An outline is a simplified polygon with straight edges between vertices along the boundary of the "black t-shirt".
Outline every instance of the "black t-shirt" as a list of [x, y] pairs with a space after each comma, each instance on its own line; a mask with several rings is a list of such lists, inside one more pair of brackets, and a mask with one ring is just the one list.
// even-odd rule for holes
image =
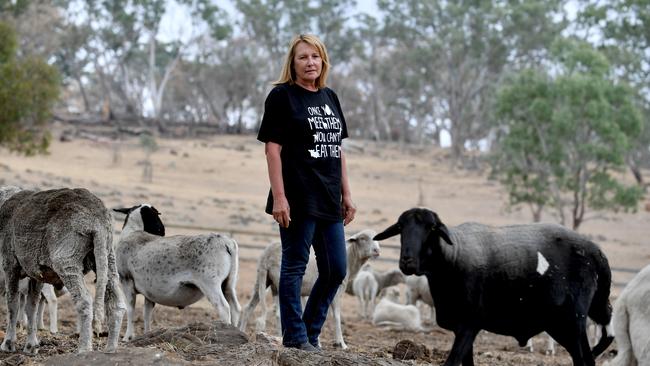
[[[297, 85], [279, 84], [271, 90], [265, 102], [265, 110], [257, 139], [263, 142], [274, 142], [282, 145], [281, 156], [285, 194], [290, 206], [290, 214], [293, 219], [309, 215], [319, 218], [338, 221], [342, 220], [341, 209], [341, 141], [349, 135], [337, 95], [329, 88], [320, 89], [314, 93]], [[266, 213], [272, 214], [273, 199], [270, 191], [266, 207]]]

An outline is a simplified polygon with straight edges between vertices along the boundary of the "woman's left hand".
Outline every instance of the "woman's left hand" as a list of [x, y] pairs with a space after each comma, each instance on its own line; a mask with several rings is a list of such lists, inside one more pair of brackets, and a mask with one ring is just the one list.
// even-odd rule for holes
[[344, 226], [350, 223], [354, 219], [356, 212], [356, 206], [352, 201], [350, 197], [345, 197], [345, 195], [342, 199], [342, 213], [344, 220], [343, 219]]

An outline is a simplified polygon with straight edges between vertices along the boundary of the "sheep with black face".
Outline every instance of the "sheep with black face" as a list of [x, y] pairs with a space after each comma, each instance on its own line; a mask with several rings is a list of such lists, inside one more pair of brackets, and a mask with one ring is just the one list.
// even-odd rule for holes
[[127, 330], [122, 340], [128, 341], [134, 337], [133, 316], [136, 296], [139, 292], [145, 297], [144, 316], [144, 329], [146, 333], [151, 329], [152, 310], [156, 304], [183, 308], [196, 302], [204, 296], [215, 308], [221, 321], [236, 324], [241, 308], [238, 302], [235, 289], [238, 275], [238, 246], [236, 241], [222, 234], [214, 233], [199, 235], [181, 235], [164, 237], [165, 229], [158, 212], [152, 205], [143, 204], [133, 207], [114, 210], [127, 215], [116, 251], [118, 272], [127, 303]]
[[[605, 326], [610, 324], [612, 310], [609, 301], [611, 273], [606, 257], [596, 245], [578, 234], [559, 225], [540, 224], [498, 227], [491, 227], [475, 223], [467, 223], [448, 229], [434, 212], [420, 207], [403, 212], [397, 222], [375, 237], [377, 241], [401, 234], [400, 269], [407, 275], [415, 274], [427, 277], [435, 306], [437, 323], [443, 328], [453, 331], [456, 337], [444, 366], [473, 365], [473, 343], [477, 334], [482, 329], [499, 334], [513, 336], [523, 347], [529, 338], [543, 331], [548, 333], [570, 353], [574, 366], [595, 365], [594, 359], [613, 341]], [[592, 318], [603, 330], [600, 342], [591, 351], [586, 332], [587, 317]]]

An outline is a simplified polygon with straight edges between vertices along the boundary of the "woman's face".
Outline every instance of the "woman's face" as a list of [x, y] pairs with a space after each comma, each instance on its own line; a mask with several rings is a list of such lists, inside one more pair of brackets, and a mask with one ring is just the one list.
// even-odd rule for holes
[[293, 66], [296, 77], [296, 82], [299, 84], [315, 86], [316, 81], [321, 74], [323, 61], [317, 48], [305, 42], [299, 42], [296, 46], [293, 62]]

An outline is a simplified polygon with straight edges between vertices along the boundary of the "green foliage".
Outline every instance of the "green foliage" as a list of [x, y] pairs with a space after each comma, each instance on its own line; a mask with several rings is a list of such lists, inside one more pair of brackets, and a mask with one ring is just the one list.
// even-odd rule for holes
[[[0, 65], [0, 145], [5, 145], [11, 150], [20, 152], [29, 155], [46, 152], [50, 139], [50, 135], [46, 128], [51, 109], [59, 94], [59, 77], [56, 69], [50, 66], [40, 59], [28, 57], [23, 59], [15, 59], [14, 54], [9, 54]], [[12, 31], [7, 26], [0, 23], [0, 38], [6, 39], [8, 43], [15, 42]]]
[[17, 45], [16, 36], [15, 32], [12, 27], [5, 23], [0, 22], [0, 65], [7, 62], [14, 57], [16, 50]]
[[140, 145], [145, 151], [147, 155], [148, 156], [152, 154], [154, 152], [158, 150], [158, 145], [155, 138], [150, 134], [146, 133], [140, 135]]
[[564, 208], [571, 208], [574, 229], [582, 223], [587, 207], [597, 210], [635, 209], [641, 194], [639, 187], [626, 185], [618, 180], [617, 174], [625, 165], [625, 156], [632, 147], [632, 141], [641, 131], [641, 115], [634, 102], [635, 94], [628, 86], [612, 81], [610, 64], [602, 54], [586, 44], [563, 39], [552, 48], [556, 62], [550, 72], [528, 69], [515, 75], [505, 83], [497, 97], [496, 113], [501, 136], [494, 158], [493, 168], [508, 191], [511, 205], [523, 204], [553, 207], [564, 222]]

